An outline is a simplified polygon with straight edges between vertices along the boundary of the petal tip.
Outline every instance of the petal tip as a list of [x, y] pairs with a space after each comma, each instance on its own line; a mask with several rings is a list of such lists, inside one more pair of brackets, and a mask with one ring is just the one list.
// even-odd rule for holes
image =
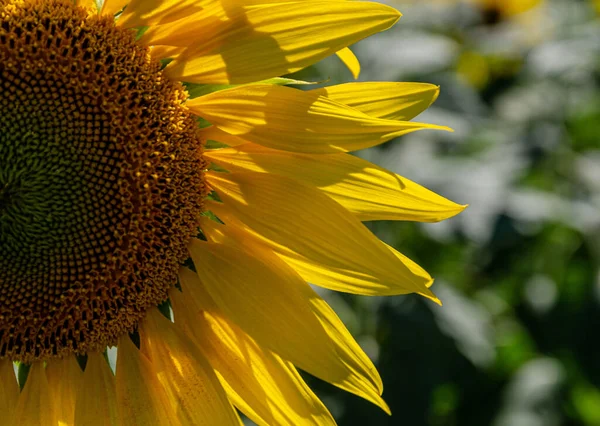
[[396, 21], [397, 21], [403, 16], [401, 12], [396, 9], [392, 8], [394, 12], [394, 14], [396, 17]]
[[388, 5], [383, 4], [371, 3], [372, 5], [375, 4], [380, 8], [389, 11], [390, 15], [394, 20], [392, 24], [392, 26], [397, 23], [400, 18], [402, 17], [402, 13], [393, 7]]
[[445, 214], [439, 218], [437, 222], [451, 218], [463, 212], [469, 205], [470, 204], [464, 204], [464, 205], [453, 203], [453, 206], [444, 212]]
[[389, 406], [385, 401], [383, 398], [380, 398], [379, 397], [377, 406], [383, 410], [388, 416], [391, 416], [392, 414], [391, 410]]
[[434, 281], [433, 279], [430, 279], [428, 283], [426, 285], [427, 289], [424, 291], [416, 293], [432, 301], [438, 305], [441, 306], [443, 305], [441, 300], [429, 289], [433, 285]]

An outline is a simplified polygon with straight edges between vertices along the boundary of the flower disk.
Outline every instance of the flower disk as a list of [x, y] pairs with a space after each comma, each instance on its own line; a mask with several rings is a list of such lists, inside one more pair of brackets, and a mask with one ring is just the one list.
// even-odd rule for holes
[[205, 192], [202, 147], [195, 120], [183, 105], [187, 95], [181, 85], [163, 78], [159, 63], [151, 59], [148, 49], [136, 43], [134, 32], [116, 28], [112, 17], [97, 17], [65, 0], [42, 1], [0, 0], [0, 357], [27, 362], [102, 349], [133, 328], [149, 308], [166, 299], [168, 289], [175, 284], [180, 262], [187, 257], [186, 244], [195, 232]]

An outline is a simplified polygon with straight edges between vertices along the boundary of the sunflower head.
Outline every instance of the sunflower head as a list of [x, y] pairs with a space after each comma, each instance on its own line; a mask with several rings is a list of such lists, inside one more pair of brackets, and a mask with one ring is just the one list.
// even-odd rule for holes
[[133, 328], [148, 308], [166, 299], [168, 289], [174, 285], [180, 262], [187, 257], [186, 245], [195, 231], [204, 193], [202, 146], [196, 122], [184, 105], [187, 95], [180, 83], [164, 78], [159, 62], [151, 58], [148, 47], [135, 42], [134, 32], [117, 27], [112, 17], [92, 14], [68, 1], [1, 0], [0, 5], [0, 237], [0, 356], [27, 362], [38, 359], [102, 349]]

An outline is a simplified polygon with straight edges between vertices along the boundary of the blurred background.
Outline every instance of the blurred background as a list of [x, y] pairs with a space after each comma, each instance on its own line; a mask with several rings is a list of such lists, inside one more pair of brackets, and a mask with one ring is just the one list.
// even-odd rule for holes
[[[385, 388], [384, 397], [393, 411], [392, 418], [367, 402], [310, 378], [311, 383], [343, 426], [368, 425], [552, 426], [557, 425], [600, 425], [600, 138], [600, 1], [585, 0], [407, 0], [386, 2], [405, 14], [397, 26], [352, 47], [364, 67], [359, 80], [420, 81], [441, 85], [441, 95], [434, 105], [415, 120], [454, 127], [455, 133], [423, 131], [357, 154], [469, 207], [458, 217], [436, 224], [378, 222], [368, 224], [376, 234], [427, 269], [436, 280], [433, 289], [444, 303], [443, 308], [415, 295], [376, 299], [328, 293], [324, 294], [380, 369]], [[335, 57], [295, 76], [315, 80], [330, 76], [332, 84], [351, 80], [352, 76]]]

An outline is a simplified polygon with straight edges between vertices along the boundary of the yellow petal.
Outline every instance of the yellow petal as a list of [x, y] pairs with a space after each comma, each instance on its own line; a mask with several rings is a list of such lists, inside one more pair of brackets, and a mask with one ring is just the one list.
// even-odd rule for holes
[[352, 51], [348, 48], [345, 48], [335, 53], [351, 72], [355, 80], [359, 77], [361, 68], [360, 67], [360, 63], [358, 59]]
[[[384, 243], [387, 248], [403, 263], [412, 271], [419, 275], [426, 276], [427, 272], [417, 264], [413, 261], [398, 251], [394, 248]], [[441, 307], [442, 303], [436, 296], [432, 293], [428, 291], [426, 292], [418, 292], [416, 293], [427, 298], [440, 305]], [[427, 283], [427, 287], [431, 287], [433, 284], [433, 279]]]
[[[179, 8], [188, 8], [189, 13], [185, 14], [180, 13], [169, 15], [163, 12], [170, 6], [163, 1], [154, 1], [154, 6], [159, 13], [154, 13], [159, 19], [153, 20], [154, 24], [146, 30], [139, 41], [152, 46], [160, 45], [181, 46], [188, 46], [199, 38], [204, 36], [229, 22], [237, 16], [239, 20], [250, 7], [278, 3], [291, 3], [298, 0], [238, 0], [234, 2], [226, 0], [201, 0], [185, 5], [178, 5]], [[103, 2], [102, 14], [109, 14], [113, 15], [122, 10], [130, 0], [107, 0]], [[78, 0], [87, 3], [95, 3], [95, 0]], [[145, 8], [150, 12], [150, 6]], [[143, 10], [138, 8], [138, 14]], [[131, 9], [135, 7], [134, 3]]]
[[217, 190], [223, 203], [209, 202], [207, 207], [228, 225], [237, 226], [275, 252], [297, 271], [306, 281], [335, 290], [368, 295], [388, 295], [419, 292], [433, 295], [427, 287], [432, 278], [423, 271], [412, 269], [395, 255], [357, 219], [340, 205], [316, 189], [285, 177], [261, 173], [246, 172], [242, 173], [207, 173], [210, 184]]
[[213, 126], [210, 126], [200, 130], [203, 139], [217, 141], [226, 144], [230, 146], [235, 146], [242, 145], [248, 143], [248, 142], [240, 138], [233, 135], [228, 134], [221, 130], [217, 127]]
[[430, 106], [437, 98], [439, 94], [439, 86], [425, 83], [368, 82], [358, 82], [336, 85], [312, 90], [309, 92], [325, 96], [337, 102], [347, 105], [373, 117], [391, 120], [410, 120], [418, 115]]
[[118, 25], [127, 28], [141, 26], [148, 26], [169, 23], [180, 19], [200, 11], [202, 9], [197, 0], [131, 0], [117, 21]]
[[22, 426], [56, 426], [57, 424], [54, 407], [51, 396], [51, 390], [49, 386], [43, 364], [43, 362], [35, 362], [31, 367], [24, 388], [19, 397], [15, 415], [15, 425]]
[[87, 9], [92, 12], [97, 12], [98, 10], [97, 5], [95, 0], [76, 0], [77, 5]]
[[172, 46], [154, 46], [150, 51], [152, 57], [158, 60], [168, 58], [174, 58], [183, 52], [183, 48]]
[[[306, 283], [298, 284], [298, 289], [302, 292], [319, 321], [329, 336], [337, 354], [337, 362], [342, 364], [342, 368], [346, 373], [337, 377], [327, 374], [323, 375], [323, 370], [306, 369], [312, 374], [341, 388], [356, 394], [374, 403], [389, 413], [389, 409], [381, 397], [382, 385], [381, 380], [374, 366], [355, 341], [339, 319], [323, 300]], [[211, 240], [217, 240], [231, 247], [237, 247], [249, 250], [260, 259], [268, 259], [270, 264], [280, 263], [269, 250], [249, 242], [248, 238], [244, 239], [231, 232], [229, 225], [220, 225], [213, 221], [214, 227], [207, 226], [209, 219], [202, 221], [202, 229], [206, 231], [206, 236]], [[219, 309], [210, 304], [211, 298], [203, 290], [202, 285], [197, 278], [189, 277], [194, 274], [187, 270], [181, 270], [180, 275], [184, 297], [188, 305], [195, 306], [195, 311], [200, 315], [207, 311], [215, 318], [226, 318]], [[198, 329], [193, 332], [199, 342], [206, 333]], [[341, 367], [335, 366], [336, 370]]]
[[206, 157], [229, 171], [253, 171], [271, 173], [288, 177], [317, 187], [351, 212], [362, 221], [375, 220], [404, 220], [426, 222], [436, 222], [458, 214], [465, 208], [450, 201], [407, 179], [360, 158], [345, 153], [335, 154], [304, 154], [275, 150], [248, 143], [235, 148], [214, 150], [205, 152]]
[[7, 424], [11, 424], [19, 396], [19, 390], [14, 371], [13, 363], [9, 360], [0, 360], [0, 410]]
[[189, 250], [203, 285], [207, 292], [224, 314], [260, 343], [312, 374], [330, 381], [338, 380], [346, 375], [327, 335], [311, 309], [303, 287], [307, 285], [297, 274], [275, 255], [271, 256], [258, 248], [252, 251], [243, 250], [223, 244], [193, 240], [190, 244]]
[[117, 359], [116, 378], [116, 387], [117, 407], [119, 419], [118, 426], [146, 426], [150, 425], [163, 426], [176, 426], [180, 425], [171, 407], [170, 403], [151, 363], [135, 346], [127, 334], [119, 339]]
[[302, 379], [291, 363], [284, 361], [269, 350], [264, 349], [238, 327], [215, 312], [213, 308], [208, 306], [197, 306], [189, 296], [187, 290], [184, 294], [175, 289], [171, 294], [171, 300], [176, 320], [194, 340], [206, 355], [234, 404], [258, 425], [272, 426], [335, 425], [331, 415]]
[[281, 150], [310, 153], [332, 153], [356, 150], [374, 146], [401, 135], [426, 128], [448, 130], [447, 128], [428, 124], [388, 120], [372, 117], [317, 93], [305, 92], [285, 86], [261, 85], [246, 85], [216, 92], [190, 100], [186, 104], [191, 111], [209, 121], [214, 125], [227, 133], [264, 146]]
[[129, 0], [104, 0], [102, 5], [101, 12], [102, 15], [114, 15], [118, 12], [122, 10], [127, 4]]
[[200, 11], [189, 15], [181, 19], [160, 25], [153, 25], [146, 30], [140, 39], [140, 42], [152, 46], [166, 45], [180, 47], [187, 47], [194, 43], [201, 37], [206, 37], [209, 33], [217, 31], [220, 26], [227, 25], [234, 18], [244, 12], [244, 5], [242, 1], [234, 2], [230, 2], [217, 0], [213, 1], [198, 1], [197, 3], [203, 7]]
[[236, 21], [244, 20], [246, 14], [250, 7], [277, 3], [293, 3], [293, 0], [238, 0], [234, 1], [222, 0], [199, 0], [198, 3], [203, 9], [181, 19], [161, 25], [153, 25], [145, 31], [140, 40], [141, 42], [151, 46], [164, 45], [186, 47], [192, 45], [201, 38], [206, 38], [210, 34], [214, 34], [224, 27], [232, 25]]
[[52, 396], [55, 406], [55, 412], [58, 422], [58, 426], [73, 426], [75, 409], [76, 393], [80, 385], [82, 377], [82, 372], [75, 357], [71, 356], [63, 359], [51, 360], [46, 367], [46, 374], [49, 386], [52, 390]]
[[364, 2], [300, 1], [302, 2], [260, 6], [244, 9], [238, 15], [211, 31], [210, 26], [196, 44], [170, 64], [164, 71], [171, 78], [189, 82], [218, 84], [225, 83], [239, 84], [262, 80], [297, 71], [310, 65], [361, 39], [392, 26], [400, 17], [400, 13], [388, 6], [375, 3]]
[[[363, 351], [328, 304], [306, 285], [298, 288], [304, 291], [313, 311], [331, 339], [339, 359], [344, 365], [347, 375], [338, 379], [324, 379], [334, 385], [367, 399], [380, 407], [389, 415], [390, 409], [380, 396], [383, 389], [382, 381], [376, 369], [368, 357]], [[257, 241], [248, 235], [229, 225], [223, 225], [204, 217], [201, 221], [200, 225], [209, 241], [215, 241], [257, 253], [264, 253], [265, 248], [260, 246]], [[208, 311], [212, 313], [214, 308], [206, 304], [206, 300], [210, 300], [210, 296], [191, 296], [196, 292], [200, 292], [201, 285], [193, 286], [194, 282], [188, 284], [192, 286], [192, 291], [184, 291], [184, 295], [191, 305], [197, 300], [197, 305], [204, 305], [196, 309], [200, 311]], [[217, 310], [216, 317], [221, 316]]]
[[117, 410], [115, 380], [114, 376], [107, 362], [102, 354], [94, 352], [88, 352], [86, 366], [77, 395], [75, 411], [75, 425], [80, 426], [118, 426], [117, 417]]
[[157, 308], [150, 309], [141, 327], [142, 346], [149, 355], [159, 380], [162, 384], [182, 426], [211, 426], [215, 425], [224, 426], [235, 426], [239, 423], [233, 409], [211, 366], [202, 354], [177, 326], [163, 316]]
[[[314, 311], [334, 343], [336, 350], [350, 372], [342, 381], [333, 384], [349, 392], [353, 393], [366, 399], [383, 409], [387, 414], [391, 414], [389, 407], [380, 396], [383, 390], [381, 379], [375, 367], [371, 361], [351, 335], [342, 322], [328, 304], [321, 297], [313, 297], [311, 303]], [[368, 377], [368, 381], [363, 378]]]

